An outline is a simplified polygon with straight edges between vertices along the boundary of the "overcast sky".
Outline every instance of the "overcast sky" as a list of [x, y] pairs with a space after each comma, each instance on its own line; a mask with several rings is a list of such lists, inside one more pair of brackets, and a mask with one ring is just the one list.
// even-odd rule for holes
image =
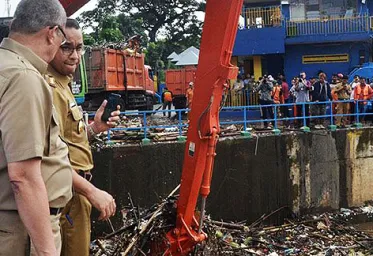
[[[97, 0], [92, 0], [89, 2], [84, 6], [75, 14], [71, 17], [75, 17], [74, 18], [80, 14], [82, 12], [94, 9], [95, 6], [97, 2]], [[7, 17], [8, 15], [7, 2], [9, 1], [5, 0], [0, 0], [0, 17]], [[20, 0], [9, 0], [10, 10], [10, 16], [13, 16], [15, 10]]]

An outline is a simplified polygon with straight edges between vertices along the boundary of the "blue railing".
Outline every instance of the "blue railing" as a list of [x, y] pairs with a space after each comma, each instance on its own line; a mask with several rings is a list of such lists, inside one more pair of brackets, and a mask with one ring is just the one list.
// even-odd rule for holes
[[283, 19], [281, 6], [268, 6], [266, 7], [259, 7], [245, 8], [243, 11], [242, 15], [244, 18], [245, 28], [248, 29], [258, 28], [273, 27], [278, 27], [282, 26], [282, 21]]
[[[313, 120], [318, 119], [328, 120], [329, 128], [332, 130], [336, 129], [334, 119], [340, 117], [350, 117], [354, 118], [354, 123], [358, 128], [363, 125], [359, 122], [366, 116], [373, 115], [373, 112], [369, 113], [360, 111], [360, 108], [367, 109], [371, 105], [370, 101], [354, 101], [347, 100], [343, 101], [312, 102], [298, 103], [277, 104], [265, 105], [244, 106], [230, 107], [224, 107], [221, 112], [232, 111], [242, 114], [241, 118], [239, 120], [231, 121], [221, 121], [219, 125], [229, 125], [236, 124], [243, 125], [243, 131], [248, 131], [250, 125], [264, 122], [273, 123], [273, 130], [275, 133], [279, 133], [281, 124], [285, 122], [292, 123], [297, 122], [303, 126], [301, 130], [305, 132], [309, 131], [309, 127], [307, 127], [307, 123]], [[142, 131], [144, 139], [148, 141], [148, 134], [151, 129], [168, 128], [175, 128], [180, 138], [183, 138], [183, 128], [188, 127], [187, 121], [182, 119], [182, 115], [190, 109], [180, 109], [176, 110], [167, 110], [145, 111], [127, 111], [120, 114], [127, 116], [142, 116], [142, 127], [120, 127], [109, 129], [107, 136], [107, 141], [111, 142], [111, 135], [110, 131]], [[148, 125], [149, 115], [154, 114], [164, 114], [172, 113], [176, 111], [177, 119], [177, 123], [164, 125]], [[271, 108], [273, 111], [273, 118], [262, 119], [250, 118], [251, 117], [250, 113], [257, 110], [262, 110], [265, 108]], [[296, 106], [301, 106], [302, 110], [302, 115], [285, 117], [281, 116], [279, 109], [285, 107], [289, 109]], [[350, 113], [346, 114], [334, 114], [333, 109], [338, 103], [349, 104], [354, 102], [354, 110], [350, 109]], [[325, 115], [312, 115], [312, 108], [317, 105], [325, 105], [327, 110]], [[309, 113], [305, 114], [308, 107]], [[93, 117], [94, 113], [88, 116]], [[289, 111], [290, 114], [293, 111]]]
[[297, 36], [320, 35], [325, 35], [347, 33], [368, 33], [371, 29], [371, 18], [367, 15], [363, 15], [361, 16], [352, 17], [332, 18], [323, 18], [308, 20], [301, 20], [297, 21], [289, 20], [286, 21], [286, 36], [289, 37]]

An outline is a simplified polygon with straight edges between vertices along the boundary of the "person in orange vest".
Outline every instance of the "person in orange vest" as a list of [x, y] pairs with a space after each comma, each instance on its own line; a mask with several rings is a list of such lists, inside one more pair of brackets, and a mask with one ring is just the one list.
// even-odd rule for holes
[[274, 104], [282, 104], [284, 103], [284, 99], [282, 91], [282, 88], [277, 81], [274, 81], [274, 85], [272, 93], [272, 97], [274, 102]]
[[191, 108], [192, 104], [194, 89], [194, 84], [195, 83], [191, 82], [189, 83], [189, 87], [186, 92], [187, 103], [187, 107]]
[[[358, 113], [363, 114], [365, 114], [367, 110], [367, 101], [371, 99], [373, 95], [373, 90], [370, 86], [366, 84], [366, 82], [365, 78], [361, 77], [360, 80], [360, 84], [357, 85], [354, 90], [354, 100], [359, 102], [355, 103], [358, 104]], [[365, 120], [365, 115], [361, 115], [359, 118], [363, 123]]]
[[194, 84], [195, 83], [191, 82], [189, 83], [189, 87], [186, 92], [187, 106], [187, 108], [189, 108], [188, 115], [188, 119], [189, 121], [190, 112], [191, 112], [193, 96], [194, 92]]
[[[168, 108], [168, 110], [171, 110], [172, 106], [173, 95], [171, 91], [170, 92], [166, 86], [162, 94], [162, 99], [163, 105], [162, 110], [166, 110], [164, 109]], [[171, 115], [171, 111], [168, 112], [168, 116], [170, 119]], [[166, 114], [166, 112], [163, 112], [163, 116], [167, 115]]]
[[[272, 93], [272, 97], [274, 104], [283, 104], [284, 102], [283, 94], [282, 92], [282, 88], [276, 80], [273, 81], [274, 85]], [[279, 107], [274, 107], [276, 108], [277, 118], [280, 118], [279, 111]]]

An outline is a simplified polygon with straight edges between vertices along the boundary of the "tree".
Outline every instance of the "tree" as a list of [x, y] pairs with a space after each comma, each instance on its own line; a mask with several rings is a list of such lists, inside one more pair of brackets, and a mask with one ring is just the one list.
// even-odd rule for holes
[[99, 41], [110, 42], [119, 42], [124, 40], [124, 39], [123, 35], [119, 29], [119, 24], [117, 21], [117, 17], [113, 16], [106, 16], [102, 21], [102, 27], [99, 33]]
[[155, 42], [157, 34], [163, 28], [174, 26], [182, 23], [186, 20], [191, 20], [195, 14], [196, 11], [202, 11], [203, 5], [200, 1], [194, 0], [122, 0], [120, 8], [123, 13], [127, 13], [136, 20], [140, 18], [143, 22], [142, 26], [148, 33], [150, 42]]

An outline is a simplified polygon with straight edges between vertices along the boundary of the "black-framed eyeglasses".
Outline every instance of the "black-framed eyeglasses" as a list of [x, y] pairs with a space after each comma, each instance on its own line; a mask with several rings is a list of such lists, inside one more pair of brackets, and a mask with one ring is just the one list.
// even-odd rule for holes
[[77, 54], [81, 56], [82, 55], [85, 53], [85, 49], [83, 45], [78, 46], [74, 48], [75, 47], [71, 47], [65, 44], [64, 44], [60, 46], [60, 50], [61, 49], [63, 54], [67, 56], [68, 56], [72, 55], [75, 50]]
[[60, 31], [64, 38], [62, 42], [61, 41], [61, 45], [65, 44], [67, 40], [67, 37], [64, 31], [60, 25], [56, 25], [54, 26], [50, 26], [49, 29], [52, 29], [57, 26], [58, 30]]

